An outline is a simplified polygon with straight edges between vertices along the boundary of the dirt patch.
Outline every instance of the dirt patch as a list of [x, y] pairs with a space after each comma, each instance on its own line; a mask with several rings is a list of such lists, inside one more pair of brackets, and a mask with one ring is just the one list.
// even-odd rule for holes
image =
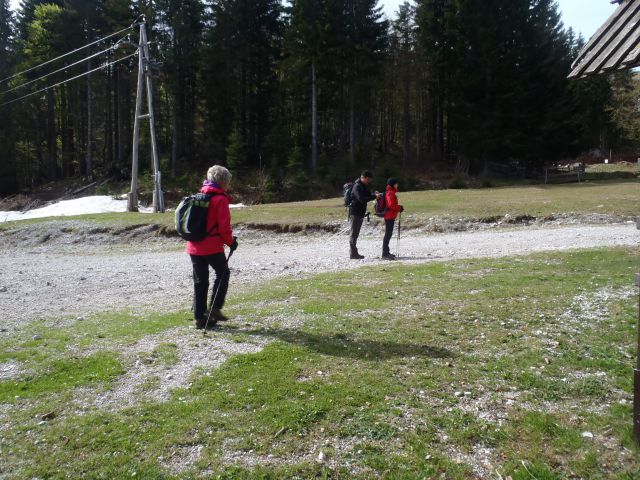
[[464, 452], [458, 447], [448, 443], [445, 448], [447, 455], [452, 461], [456, 463], [470, 466], [476, 478], [481, 479], [491, 478], [496, 470], [496, 465], [501, 464], [495, 449], [479, 444], [473, 445], [468, 452]]
[[238, 225], [251, 230], [272, 232], [275, 233], [310, 233], [323, 232], [334, 233], [342, 229], [340, 225], [330, 224], [306, 223], [308, 224], [272, 224], [250, 223], [242, 223]]
[[18, 194], [3, 198], [0, 198], [0, 211], [26, 211], [44, 206], [47, 203], [39, 199], [25, 195]]
[[[96, 393], [88, 390], [84, 390], [84, 397], [81, 401], [83, 408], [94, 407], [104, 410], [119, 410], [146, 401], [162, 402], [169, 399], [172, 391], [178, 388], [190, 388], [193, 372], [201, 369], [204, 373], [221, 365], [231, 356], [250, 353], [258, 353], [268, 341], [255, 336], [243, 342], [233, 340], [227, 335], [215, 333], [205, 337], [191, 326], [172, 329], [157, 335], [146, 337], [132, 346], [119, 349], [121, 360], [125, 366], [126, 372], [111, 389], [103, 393]], [[174, 345], [176, 357], [175, 362], [167, 364], [153, 358], [153, 351], [162, 344]]]
[[0, 363], [0, 381], [14, 380], [19, 377], [23, 374], [23, 367], [18, 362], [14, 361], [7, 361], [9, 362]]
[[186, 445], [182, 446], [176, 446], [172, 448], [166, 456], [161, 456], [157, 458], [158, 463], [165, 469], [174, 474], [179, 474], [192, 468], [198, 460], [204, 447], [203, 445]]
[[[297, 465], [307, 463], [314, 463], [321, 464], [330, 469], [347, 468], [352, 475], [356, 475], [370, 473], [372, 479], [380, 476], [374, 472], [356, 465], [354, 459], [364, 452], [356, 447], [362, 440], [357, 437], [326, 437], [323, 431], [309, 433], [304, 439], [300, 439], [296, 453], [283, 456], [277, 453], [280, 447], [279, 442], [274, 442], [269, 453], [260, 453], [253, 450], [242, 450], [236, 449], [234, 440], [226, 440], [223, 444], [222, 460], [225, 465], [252, 468], [256, 466], [278, 466]], [[372, 442], [383, 448], [382, 442]]]

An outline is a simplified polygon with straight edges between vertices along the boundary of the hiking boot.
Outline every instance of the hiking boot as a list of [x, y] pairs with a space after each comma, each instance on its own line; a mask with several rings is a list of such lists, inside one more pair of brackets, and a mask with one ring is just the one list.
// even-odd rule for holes
[[216, 321], [212, 318], [209, 322], [208, 326], [207, 323], [207, 317], [205, 316], [204, 318], [196, 319], [195, 324], [196, 329], [201, 330], [205, 329], [205, 325], [207, 330], [212, 330], [215, 325]]
[[386, 253], [382, 255], [382, 259], [387, 260], [396, 260], [396, 256], [390, 253]]
[[350, 255], [350, 259], [358, 259], [358, 260], [366, 258], [364, 256], [359, 254], [360, 253], [353, 253]]
[[211, 311], [211, 316], [213, 320], [218, 321], [224, 322], [229, 320], [229, 318], [224, 315], [221, 311], [220, 309], [213, 308]]

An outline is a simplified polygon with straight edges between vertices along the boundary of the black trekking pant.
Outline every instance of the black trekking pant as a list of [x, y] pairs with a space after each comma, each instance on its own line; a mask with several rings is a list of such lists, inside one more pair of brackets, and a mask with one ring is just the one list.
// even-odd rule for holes
[[350, 251], [351, 255], [358, 254], [357, 246], [357, 242], [361, 229], [365, 217], [355, 216], [357, 215], [351, 215], [351, 226], [350, 247]]
[[211, 266], [215, 272], [216, 276], [213, 289], [211, 302], [212, 308], [221, 309], [224, 305], [229, 283], [230, 271], [227, 264], [227, 260], [224, 253], [203, 256], [197, 255], [190, 255], [193, 268], [194, 292], [194, 302], [193, 304], [194, 316], [196, 320], [204, 317], [207, 306], [207, 295], [209, 287], [209, 266]]
[[383, 245], [382, 252], [384, 256], [390, 253], [389, 244], [393, 234], [395, 219], [390, 220], [385, 220], [385, 233], [383, 241]]

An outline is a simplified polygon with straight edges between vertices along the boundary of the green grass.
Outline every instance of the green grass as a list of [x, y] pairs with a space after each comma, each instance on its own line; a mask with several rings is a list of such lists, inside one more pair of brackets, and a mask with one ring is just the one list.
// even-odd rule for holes
[[[24, 377], [0, 383], [5, 425], [0, 435], [0, 470], [9, 478], [195, 478], [199, 476], [230, 479], [329, 478], [479, 478], [498, 474], [518, 479], [603, 478], [639, 478], [640, 455], [631, 445], [631, 396], [637, 298], [632, 283], [640, 254], [632, 249], [607, 249], [496, 259], [433, 263], [420, 266], [389, 265], [336, 274], [321, 274], [305, 280], [279, 279], [245, 294], [231, 297], [227, 311], [237, 318], [211, 335], [234, 339], [268, 338], [271, 342], [259, 353], [232, 357], [221, 368], [207, 372], [199, 370], [189, 380], [190, 386], [174, 391], [170, 400], [162, 403], [145, 402], [113, 412], [80, 408], [72, 401], [77, 390], [105, 391], [118, 377], [118, 351], [144, 337], [183, 324], [186, 313], [140, 318], [106, 315], [82, 322], [82, 334], [74, 326], [50, 330], [42, 340], [32, 340], [30, 330], [3, 342], [1, 362], [14, 361], [25, 367]], [[167, 340], [146, 356], [169, 367], [176, 361], [177, 346]], [[92, 355], [68, 359], [69, 350], [92, 350]], [[57, 411], [55, 418], [42, 423], [40, 414]], [[15, 399], [18, 383], [31, 389]], [[66, 371], [72, 372], [66, 384], [60, 380]], [[473, 472], [472, 457], [483, 470]], [[210, 348], [204, 338], [199, 348]], [[492, 465], [481, 466], [485, 457]]]
[[618, 162], [620, 163], [599, 164], [587, 165], [586, 169], [586, 173], [618, 173], [620, 172], [625, 173], [638, 174], [638, 168], [637, 163], [625, 162]]
[[[605, 181], [566, 185], [504, 187], [500, 188], [428, 191], [416, 192], [401, 192], [399, 198], [406, 208], [405, 221], [420, 223], [432, 217], [479, 219], [491, 217], [531, 215], [537, 217], [548, 216], [562, 212], [581, 214], [599, 213], [631, 217], [637, 215], [637, 205], [640, 200], [640, 183], [635, 180], [625, 181]], [[340, 199], [335, 198], [326, 200], [260, 205], [234, 210], [232, 216], [234, 224], [263, 224], [296, 225], [335, 223], [345, 221], [345, 210]], [[156, 215], [128, 213], [87, 215], [67, 218], [91, 221], [116, 228], [126, 228], [134, 225], [154, 223], [171, 227], [174, 221], [172, 212]], [[22, 224], [46, 221], [39, 219], [0, 224], [0, 228], [7, 228]]]
[[111, 353], [96, 354], [86, 358], [60, 359], [53, 360], [44, 368], [24, 377], [17, 381], [9, 381], [0, 383], [0, 402], [6, 403], [57, 392], [73, 388], [106, 382], [123, 373], [123, 370], [115, 355]]

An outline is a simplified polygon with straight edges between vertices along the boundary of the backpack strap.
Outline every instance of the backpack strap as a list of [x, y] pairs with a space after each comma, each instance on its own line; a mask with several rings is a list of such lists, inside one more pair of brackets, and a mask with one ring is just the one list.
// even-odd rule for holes
[[[213, 237], [220, 236], [220, 233], [212, 235], [212, 232], [218, 227], [218, 223], [217, 223], [208, 231], [207, 232], [207, 237]], [[213, 193], [211, 194], [205, 194], [210, 202], [214, 196], [222, 195], [218, 193]]]

